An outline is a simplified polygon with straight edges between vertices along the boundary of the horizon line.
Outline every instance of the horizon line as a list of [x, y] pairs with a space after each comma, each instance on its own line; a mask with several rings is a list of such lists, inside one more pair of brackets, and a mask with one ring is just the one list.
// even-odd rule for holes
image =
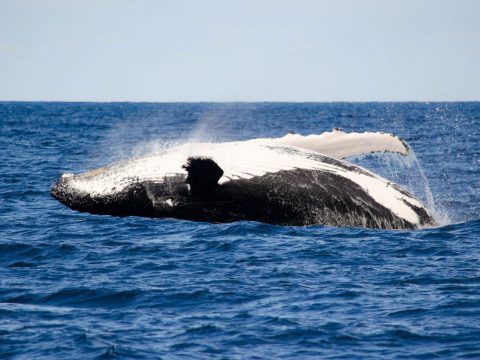
[[0, 100], [0, 103], [147, 103], [170, 104], [180, 103], [203, 104], [209, 103], [230, 104], [255, 103], [296, 103], [300, 104], [305, 103], [469, 103], [480, 102], [480, 98], [476, 100], [307, 100], [303, 101], [297, 100], [219, 100], [174, 100], [176, 101], [169, 100], [165, 101], [151, 100]]

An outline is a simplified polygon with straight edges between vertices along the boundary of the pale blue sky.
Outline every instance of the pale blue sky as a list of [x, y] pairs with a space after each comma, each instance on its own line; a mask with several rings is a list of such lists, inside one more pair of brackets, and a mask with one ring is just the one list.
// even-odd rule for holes
[[480, 100], [480, 0], [312, 0], [199, 1], [97, 0], [72, 1], [64, 0], [0, 0], [0, 100], [125, 101], [385, 101]]

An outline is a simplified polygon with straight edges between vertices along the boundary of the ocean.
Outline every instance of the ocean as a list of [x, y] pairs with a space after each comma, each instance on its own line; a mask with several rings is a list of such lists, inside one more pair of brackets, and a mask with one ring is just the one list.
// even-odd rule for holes
[[[0, 359], [423, 359], [480, 358], [480, 103], [90, 103], [0, 102]], [[397, 134], [409, 143], [415, 152], [406, 159], [396, 155], [372, 155], [351, 160], [407, 188], [426, 204], [440, 223], [438, 227], [412, 231], [393, 231], [321, 226], [285, 227], [252, 222], [216, 224], [167, 219], [101, 216], [75, 212], [50, 197], [50, 188], [62, 173], [80, 172], [120, 160], [158, 152], [174, 144], [189, 141], [220, 141], [282, 136], [289, 132], [320, 134], [338, 127], [348, 131], [382, 131]]]

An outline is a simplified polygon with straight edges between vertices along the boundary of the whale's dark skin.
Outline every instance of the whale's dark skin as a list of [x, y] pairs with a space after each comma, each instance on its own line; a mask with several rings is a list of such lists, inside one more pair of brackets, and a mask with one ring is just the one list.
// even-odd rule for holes
[[[232, 180], [220, 185], [218, 181], [224, 172], [212, 159], [190, 158], [184, 167], [189, 175], [180, 174], [165, 177], [162, 182], [143, 181], [135, 182], [117, 193], [97, 198], [85, 193], [71, 191], [68, 183], [70, 178], [61, 178], [51, 189], [52, 196], [72, 209], [84, 212], [122, 216], [164, 217], [219, 223], [245, 220], [249, 220], [281, 225], [310, 225], [314, 224], [391, 229], [414, 229], [420, 226], [401, 218], [374, 200], [363, 188], [346, 178], [335, 174], [321, 171], [304, 169], [284, 170], [247, 179]], [[419, 217], [421, 226], [433, 225], [434, 221], [425, 209], [406, 203]]]

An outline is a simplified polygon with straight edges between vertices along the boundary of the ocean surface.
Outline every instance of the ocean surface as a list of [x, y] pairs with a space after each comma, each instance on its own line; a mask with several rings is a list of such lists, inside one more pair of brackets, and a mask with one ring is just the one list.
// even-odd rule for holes
[[[480, 358], [480, 103], [142, 103], [0, 103], [0, 359], [425, 359]], [[108, 163], [156, 152], [176, 143], [195, 140], [219, 141], [282, 136], [291, 131], [303, 134], [318, 134], [338, 127], [348, 131], [380, 131], [396, 133], [411, 145], [415, 153], [406, 159], [396, 155], [369, 156], [352, 160], [408, 188], [432, 210], [441, 226], [417, 231], [392, 231], [319, 226], [284, 227], [252, 222], [221, 224], [199, 223], [170, 219], [122, 218], [74, 212], [50, 197], [50, 187], [62, 173], [83, 171]]]

